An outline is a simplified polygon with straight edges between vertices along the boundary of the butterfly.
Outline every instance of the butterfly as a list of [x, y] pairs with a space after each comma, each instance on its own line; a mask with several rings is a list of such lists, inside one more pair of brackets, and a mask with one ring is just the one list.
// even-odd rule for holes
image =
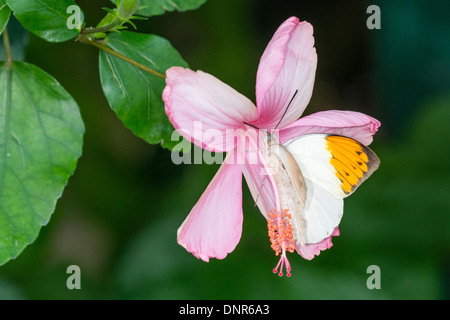
[[274, 135], [267, 135], [267, 139], [264, 147], [270, 168], [270, 173], [274, 177], [282, 206], [289, 209], [295, 242], [300, 246], [318, 243], [330, 236], [339, 224], [343, 214], [343, 199], [351, 194], [379, 167], [380, 161], [376, 154], [368, 147], [353, 139], [341, 135], [323, 133], [302, 135], [283, 144], [279, 143]]

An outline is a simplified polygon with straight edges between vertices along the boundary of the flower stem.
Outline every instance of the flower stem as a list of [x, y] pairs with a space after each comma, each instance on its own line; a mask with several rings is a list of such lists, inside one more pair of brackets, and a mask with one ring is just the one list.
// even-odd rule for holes
[[103, 51], [115, 56], [116, 57], [140, 69], [149, 73], [162, 79], [166, 78], [165, 74], [162, 73], [146, 66], [130, 58], [125, 56], [118, 52], [99, 42], [95, 40], [92, 40], [81, 34], [78, 36], [78, 40], [82, 43], [94, 46]]
[[112, 30], [117, 27], [120, 23], [120, 19], [118, 18], [117, 18], [110, 24], [106, 25], [102, 27], [96, 28], [92, 28], [84, 29], [80, 32], [83, 34], [91, 34], [108, 32], [108, 31]]
[[6, 63], [9, 67], [11, 65], [13, 61], [9, 37], [7, 28], [5, 28], [2, 35], [3, 35], [3, 39], [6, 55]]

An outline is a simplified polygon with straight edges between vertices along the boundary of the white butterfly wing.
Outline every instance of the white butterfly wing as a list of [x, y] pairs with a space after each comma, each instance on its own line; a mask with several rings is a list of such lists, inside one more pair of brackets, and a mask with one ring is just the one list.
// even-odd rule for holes
[[294, 158], [304, 178], [307, 190], [306, 201], [302, 215], [306, 223], [304, 236], [307, 243], [317, 243], [330, 236], [333, 231], [339, 224], [343, 214], [343, 198], [354, 192], [359, 185], [370, 176], [379, 164], [379, 159], [371, 150], [354, 140], [346, 137], [324, 134], [311, 134], [298, 137], [285, 143], [284, 146]]
[[306, 178], [305, 179], [307, 189], [306, 202], [303, 214], [303, 218], [306, 222], [306, 228], [305, 233], [306, 243], [318, 243], [330, 236], [334, 230], [339, 224], [343, 215], [343, 199], [334, 196], [318, 184], [313, 183], [310, 179]]

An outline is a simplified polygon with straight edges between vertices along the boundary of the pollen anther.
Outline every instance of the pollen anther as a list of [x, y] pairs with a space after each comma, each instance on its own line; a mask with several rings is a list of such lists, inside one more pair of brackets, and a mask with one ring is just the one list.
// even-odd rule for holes
[[273, 210], [268, 213], [268, 233], [271, 243], [271, 247], [275, 252], [277, 256], [281, 253], [283, 249], [290, 252], [294, 252], [295, 246], [295, 242], [293, 238], [293, 231], [291, 223], [291, 215], [289, 214], [287, 209], [280, 211], [282, 212]]
[[282, 276], [283, 274], [282, 270], [285, 265], [288, 277], [292, 276], [291, 275], [291, 270], [289, 262], [286, 256], [286, 251], [293, 253], [295, 249], [295, 241], [293, 237], [293, 231], [291, 223], [291, 216], [286, 209], [279, 211], [273, 209], [271, 213], [269, 211], [267, 220], [268, 224], [268, 233], [271, 243], [271, 247], [275, 252], [277, 256], [281, 253], [280, 260], [277, 265], [273, 270], [274, 274], [278, 272], [278, 268], [280, 268], [279, 276]]

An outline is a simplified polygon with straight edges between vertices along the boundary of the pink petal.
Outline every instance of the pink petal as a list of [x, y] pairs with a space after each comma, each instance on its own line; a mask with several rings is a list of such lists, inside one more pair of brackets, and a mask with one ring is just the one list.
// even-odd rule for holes
[[[308, 22], [299, 22], [298, 18], [292, 16], [280, 26], [269, 43], [262, 56], [257, 73], [256, 90], [256, 98], [258, 110], [258, 119], [255, 124], [260, 128], [269, 129], [274, 129], [282, 117], [278, 128], [282, 128], [299, 118], [309, 102], [312, 94], [317, 63], [317, 55], [314, 47], [313, 28]], [[295, 94], [295, 97], [288, 108], [289, 103]]]
[[280, 143], [283, 144], [292, 139], [301, 135], [316, 133], [323, 133], [336, 134], [348, 137], [358, 141], [367, 146], [372, 142], [373, 136], [377, 131], [381, 123], [377, 120], [369, 116], [359, 112], [334, 110], [319, 112], [303, 117], [290, 125], [280, 130], [279, 133]]
[[337, 226], [331, 235], [331, 236], [327, 238], [316, 244], [307, 244], [302, 246], [298, 246], [296, 247], [296, 251], [304, 258], [308, 260], [312, 260], [314, 257], [319, 255], [321, 251], [331, 248], [333, 244], [332, 244], [331, 240], [333, 236], [339, 236], [340, 234], [338, 227]]
[[196, 257], [209, 263], [209, 258], [224, 259], [228, 253], [233, 251], [239, 241], [241, 236], [243, 219], [242, 204], [242, 172], [241, 165], [235, 164], [228, 164], [226, 160], [231, 158], [234, 152], [230, 152], [221, 167], [183, 223], [178, 230], [178, 243], [191, 253]]
[[216, 78], [209, 74], [199, 71], [195, 72], [191, 70], [178, 67], [173, 67], [166, 71], [166, 86], [163, 92], [163, 99], [165, 103], [165, 110], [172, 124], [186, 139], [204, 149], [221, 152], [228, 151], [235, 148], [235, 130], [243, 127], [243, 122], [253, 122], [257, 116], [256, 108], [250, 100]]
[[269, 180], [263, 173], [265, 169], [262, 164], [248, 164], [247, 162], [243, 169], [243, 173], [248, 187], [253, 197], [255, 203], [258, 207], [262, 214], [267, 218], [269, 212], [276, 208], [276, 205], [274, 192]]

